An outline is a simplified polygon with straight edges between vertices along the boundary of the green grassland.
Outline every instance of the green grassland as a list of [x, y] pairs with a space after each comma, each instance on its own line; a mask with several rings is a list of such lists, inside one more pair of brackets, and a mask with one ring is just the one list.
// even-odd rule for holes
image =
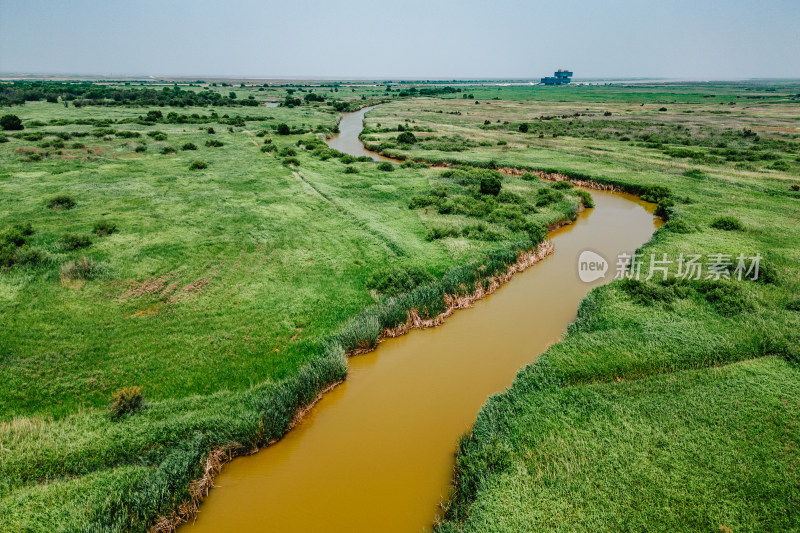
[[[21, 117], [25, 130], [4, 132], [0, 150], [0, 234], [2, 238], [0, 289], [0, 530], [141, 530], [188, 498], [190, 481], [200, 476], [206, 455], [216, 447], [245, 451], [282, 435], [298, 407], [310, 402], [322, 388], [345, 377], [344, 351], [374, 346], [381, 329], [404, 321], [409, 307], [433, 315], [442, 310], [444, 294], [463, 291], [514, 262], [517, 252], [539, 243], [547, 225], [576, 215], [581, 195], [553, 190], [549, 202], [538, 202], [548, 184], [465, 167], [450, 184], [440, 170], [417, 164], [383, 166], [329, 150], [321, 139], [335, 131], [338, 114], [327, 102], [277, 107], [143, 107], [33, 101], [2, 109]], [[134, 414], [112, 418], [107, 410], [113, 393], [133, 385], [143, 390], [146, 407]], [[351, 91], [338, 101], [358, 106], [379, 92], [372, 86]], [[458, 208], [445, 213], [411, 202], [415, 198], [457, 202]], [[253, 87], [236, 89], [240, 97], [285, 98], [290, 88], [277, 88], [268, 96]], [[502, 193], [482, 194], [482, 181], [502, 183]]]
[[[564, 340], [550, 348], [537, 362], [522, 370], [511, 389], [490, 399], [460, 446], [453, 495], [438, 526], [439, 531], [797, 530], [800, 526], [800, 487], [796, 382], [800, 352], [800, 246], [800, 133], [796, 87], [762, 99], [734, 98], [752, 93], [747, 86], [726, 95], [725, 108], [702, 95], [717, 88], [693, 86], [696, 97], [681, 100], [668, 93], [642, 95], [634, 88], [628, 101], [615, 89], [607, 101], [596, 101], [597, 88], [585, 89], [586, 101], [574, 98], [583, 88], [570, 88], [558, 103], [532, 90], [528, 99], [488, 101], [416, 99], [383, 105], [369, 114], [364, 139], [376, 149], [408, 159], [559, 172], [577, 179], [590, 179], [647, 195], [656, 189], [662, 215], [670, 219], [641, 250], [647, 274], [651, 255], [676, 259], [682, 254], [763, 255], [759, 281], [675, 281], [676, 263], [671, 264], [671, 280], [617, 282], [589, 294]], [[414, 134], [416, 142], [399, 142], [398, 125]], [[729, 216], [739, 223], [730, 228], [716, 221]]]
[[[501, 175], [496, 167], [549, 171], [615, 185], [659, 202], [661, 214], [670, 219], [642, 249], [645, 272], [650, 254], [762, 254], [760, 281], [617, 282], [589, 293], [564, 339], [519, 374], [513, 388], [489, 400], [459, 450], [453, 495], [439, 526], [442, 531], [591, 530], [786, 530], [800, 527], [797, 371], [800, 330], [800, 105], [798, 84], [675, 84], [555, 88], [464, 84], [434, 97], [400, 96], [410, 85], [271, 86], [205, 83], [181, 88], [274, 102], [300, 97], [302, 105], [195, 107], [137, 107], [105, 101], [76, 106], [33, 101], [1, 110], [22, 117], [25, 130], [4, 132], [0, 146], [0, 232], [5, 240], [0, 293], [0, 530], [141, 530], [189, 498], [189, 482], [201, 475], [206, 455], [216, 447], [247, 451], [282, 435], [297, 409], [347, 372], [343, 352], [374, 346], [381, 329], [403, 322], [410, 307], [430, 316], [442, 311], [443, 295], [462, 292], [513, 262], [517, 252], [538, 243], [545, 226], [576, 215], [582, 193], [539, 180], [534, 174]], [[385, 101], [368, 114], [363, 138], [369, 146], [408, 160], [388, 167], [332, 152], [320, 139], [336, 130], [337, 111]], [[107, 409], [112, 393], [129, 386], [143, 387], [145, 409], [113, 419]], [[733, 217], [740, 227], [729, 231], [711, 226], [721, 217]], [[324, 95], [326, 102], [304, 101], [310, 90]], [[429, 163], [454, 164], [446, 171]]]

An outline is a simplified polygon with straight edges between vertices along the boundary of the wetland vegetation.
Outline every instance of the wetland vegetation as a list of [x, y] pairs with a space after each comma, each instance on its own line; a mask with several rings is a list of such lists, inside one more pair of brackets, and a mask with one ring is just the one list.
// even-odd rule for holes
[[[651, 254], [762, 254], [760, 281], [624, 281], [592, 291], [564, 339], [520, 373], [511, 389], [490, 399], [459, 446], [453, 494], [436, 527], [441, 531], [596, 530], [638, 529], [662, 523], [664, 529], [788, 530], [800, 527], [798, 362], [800, 271], [800, 85], [788, 83], [663, 84], [556, 88], [474, 85], [324, 83], [303, 85], [207, 82], [173, 84], [20, 82], [0, 84], [0, 208], [0, 530], [146, 530], [158, 517], [187, 512], [212, 449], [240, 453], [282, 436], [299, 408], [346, 375], [345, 353], [373, 348], [383, 330], [403, 323], [412, 308], [425, 318], [443, 312], [446, 295], [469, 293], [545, 238], [547, 227], [575, 217], [592, 199], [583, 191], [543, 176], [612, 186], [654, 201], [667, 222], [641, 250], [646, 271]], [[369, 147], [405, 161], [398, 165], [344, 154], [326, 146], [341, 113], [374, 104], [361, 137]]]

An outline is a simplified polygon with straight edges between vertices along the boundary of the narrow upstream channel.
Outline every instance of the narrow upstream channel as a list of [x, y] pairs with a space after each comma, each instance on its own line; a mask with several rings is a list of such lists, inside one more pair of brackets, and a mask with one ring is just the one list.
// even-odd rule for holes
[[[658, 223], [644, 203], [628, 194], [592, 191], [597, 207], [585, 211], [575, 223], [550, 233], [557, 252], [528, 270], [515, 276], [505, 287], [466, 310], [456, 312], [440, 327], [418, 331], [384, 342], [374, 352], [350, 358], [347, 381], [328, 393], [284, 439], [252, 456], [238, 458], [226, 466], [200, 509], [196, 522], [183, 527], [184, 533], [205, 531], [346, 532], [372, 531], [414, 533], [431, 528], [440, 501], [448, 494], [458, 437], [469, 429], [486, 398], [510, 384], [518, 370], [559, 339], [576, 312], [580, 300], [592, 287], [612, 280], [616, 255], [624, 250], [630, 253], [650, 238]], [[577, 257], [585, 248], [600, 253], [610, 262], [607, 277], [590, 284], [582, 283], [577, 276]], [[358, 128], [340, 129], [363, 150], [358, 138], [364, 110], [345, 116], [342, 122], [358, 116]]]
[[393, 161], [392, 159], [385, 157], [373, 152], [366, 150], [359, 137], [362, 130], [365, 114], [377, 106], [369, 106], [355, 112], [349, 113], [345, 113], [339, 123], [339, 133], [331, 137], [327, 142], [329, 147], [357, 157], [366, 156], [371, 158], [376, 161]]

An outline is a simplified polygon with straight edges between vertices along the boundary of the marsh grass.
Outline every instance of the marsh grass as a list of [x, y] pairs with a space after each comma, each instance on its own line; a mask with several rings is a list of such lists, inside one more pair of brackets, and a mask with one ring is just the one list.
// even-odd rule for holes
[[[763, 254], [765, 280], [737, 285], [659, 286], [655, 302], [644, 297], [653, 287], [630, 292], [615, 284], [590, 292], [563, 341], [552, 346], [538, 363], [522, 370], [510, 391], [490, 399], [459, 449], [457, 488], [442, 525], [443, 530], [607, 529], [667, 523], [666, 529], [788, 530], [797, 527], [794, 499], [796, 435], [780, 430], [795, 426], [800, 313], [796, 312], [797, 276], [797, 193], [790, 190], [798, 174], [794, 141], [781, 134], [744, 133], [741, 121], [778, 126], [795, 103], [782, 96], [734, 115], [710, 100], [752, 95], [751, 87], [703, 86], [661, 88], [576, 88], [567, 92], [513, 87], [475, 87], [476, 99], [407, 99], [373, 109], [366, 125], [385, 124], [367, 136], [407, 160], [389, 173], [368, 162], [330, 152], [314, 141], [300, 151], [296, 141], [335, 130], [335, 110], [383, 98], [369, 88], [354, 89], [349, 102], [247, 111], [255, 118], [213, 116], [204, 108], [163, 108], [163, 118], [148, 122], [143, 108], [85, 106], [77, 108], [32, 101], [14, 109], [25, 119], [47, 124], [0, 144], [0, 228], [31, 220], [37, 231], [12, 253], [41, 250], [43, 263], [35, 268], [17, 265], [0, 272], [0, 345], [5, 355], [0, 392], [0, 530], [140, 531], [198, 497], [191, 482], [203, 477], [210, 453], [243, 453], [281, 437], [304, 405], [345, 376], [344, 342], [352, 350], [371, 349], [384, 329], [406, 324], [411, 309], [421, 318], [435, 317], [447, 307], [445, 295], [469, 295], [499, 273], [554, 222], [576, 214], [578, 198], [568, 190], [563, 199], [533, 210], [540, 188], [552, 188], [533, 172], [546, 171], [662, 201], [670, 198], [670, 221], [641, 252]], [[104, 275], [58, 283], [60, 264], [83, 261], [56, 250], [63, 232], [83, 233], [112, 212], [123, 233], [94, 243], [91, 261], [108, 266]], [[224, 147], [201, 149], [208, 170], [188, 175], [191, 152], [164, 156], [153, 150], [134, 156], [119, 131], [146, 133], [158, 127], [177, 146], [204, 146], [210, 127]], [[408, 291], [372, 299], [366, 281], [377, 269], [394, 263], [419, 267], [435, 278]], [[113, 422], [106, 411], [110, 394], [134, 383], [147, 390], [148, 408]], [[489, 174], [504, 166], [521, 171], [519, 176], [502, 176], [502, 190], [522, 197], [480, 197], [478, 169]], [[506, 223], [485, 220], [496, 208], [519, 206], [528, 225], [513, 233]], [[387, 120], [416, 120], [414, 132], [440, 137], [436, 142], [396, 143], [397, 125]], [[259, 148], [292, 145], [302, 166], [294, 172]], [[47, 210], [42, 203], [60, 193], [80, 200], [75, 210]], [[721, 216], [736, 216], [744, 225], [742, 231], [716, 231], [708, 226]], [[458, 229], [459, 235], [427, 242], [425, 232], [438, 225]], [[81, 139], [80, 147], [51, 148], [58, 135]], [[674, 157], [666, 151], [687, 147], [703, 156]], [[262, 144], [253, 132], [274, 132], [272, 144]], [[464, 166], [443, 171], [427, 167], [432, 163]], [[281, 101], [287, 89], [277, 87], [269, 99]], [[531, 126], [527, 135], [514, 130], [523, 120]], [[767, 168], [781, 158], [790, 170]], [[413, 196], [427, 203], [407, 210]], [[346, 164], [358, 169], [358, 175], [345, 175]], [[683, 175], [695, 168], [705, 177]]]

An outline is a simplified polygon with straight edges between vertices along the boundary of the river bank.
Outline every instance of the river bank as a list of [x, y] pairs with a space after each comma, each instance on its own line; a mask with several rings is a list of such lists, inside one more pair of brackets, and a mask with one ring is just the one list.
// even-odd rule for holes
[[[408, 321], [384, 333], [383, 337], [410, 333], [377, 345], [377, 350], [349, 359], [348, 379], [323, 397], [298, 426], [276, 443], [255, 455], [242, 458], [227, 465], [217, 480], [222, 489], [210, 492], [195, 522], [185, 527], [184, 531], [243, 530], [272, 527], [285, 531], [304, 531], [322, 528], [332, 531], [386, 530], [407, 531], [431, 526], [438, 502], [446, 496], [452, 469], [452, 451], [458, 436], [468, 428], [484, 398], [506, 386], [517, 370], [558, 337], [575, 314], [578, 302], [593, 285], [578, 281], [576, 271], [578, 249], [590, 245], [609, 254], [635, 250], [655, 229], [653, 216], [626, 195], [597, 192], [597, 206], [582, 213], [576, 222], [549, 234], [560, 251], [523, 276], [514, 274], [543, 260], [554, 249], [547, 244], [531, 255], [523, 254], [502, 275], [466, 297], [451, 299], [444, 313], [423, 321], [411, 310]], [[411, 332], [411, 328], [436, 326], [449, 316], [443, 327]], [[310, 499], [314, 501], [315, 513], [303, 512]], [[512, 288], [495, 293], [497, 288], [508, 281]], [[450, 316], [454, 308], [471, 308]]]

